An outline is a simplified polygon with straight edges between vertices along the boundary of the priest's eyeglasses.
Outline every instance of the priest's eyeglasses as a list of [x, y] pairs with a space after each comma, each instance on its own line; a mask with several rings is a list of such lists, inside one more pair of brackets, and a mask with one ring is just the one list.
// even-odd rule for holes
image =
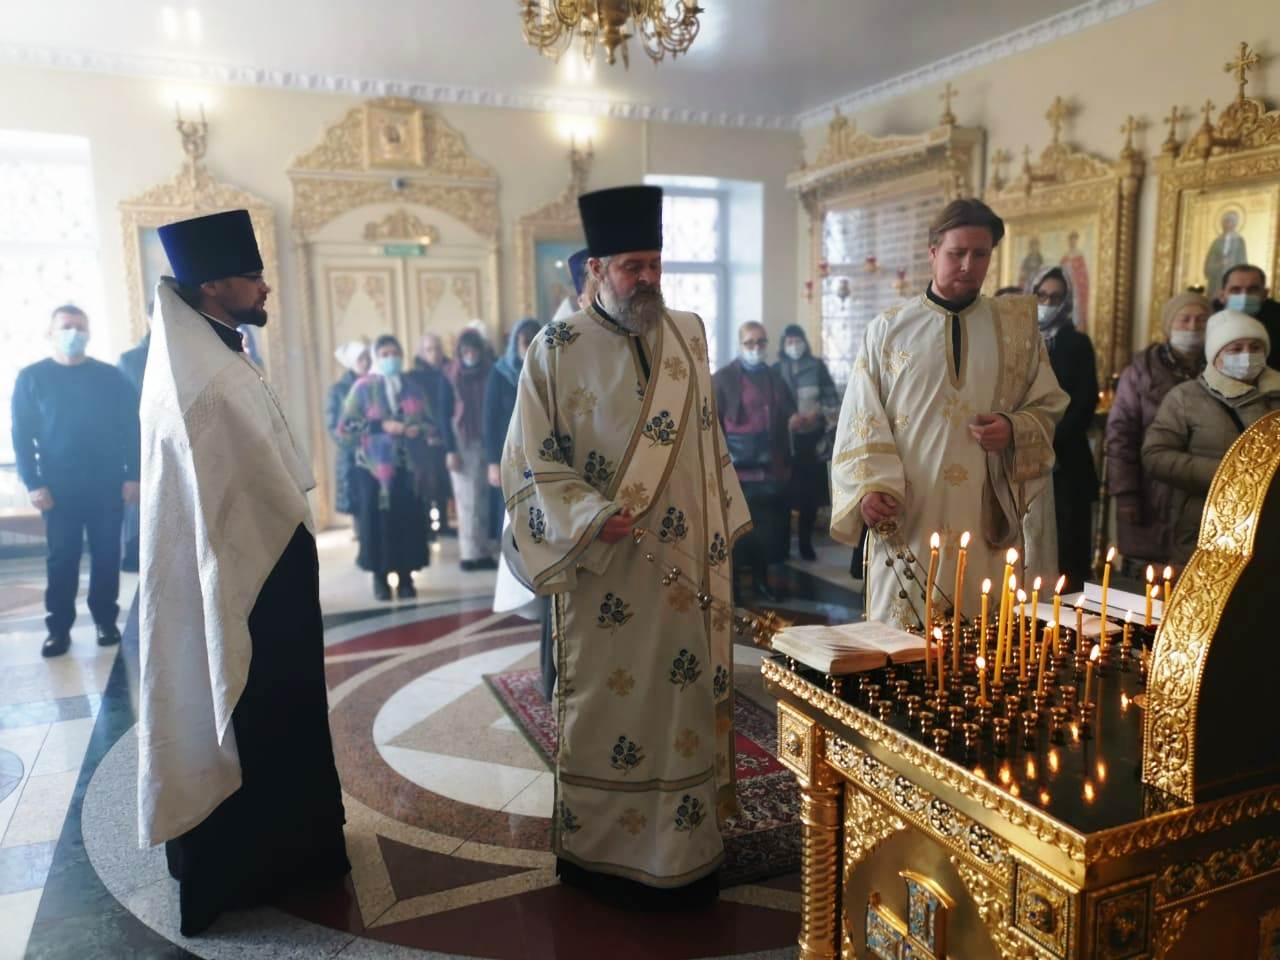
[[759, 337], [757, 338], [746, 339], [741, 341], [742, 346], [750, 348], [762, 348], [768, 345], [768, 337]]

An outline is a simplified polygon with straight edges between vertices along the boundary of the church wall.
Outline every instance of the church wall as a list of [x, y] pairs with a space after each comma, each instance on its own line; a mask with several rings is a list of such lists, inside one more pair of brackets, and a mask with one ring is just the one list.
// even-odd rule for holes
[[[1234, 80], [1222, 70], [1244, 39], [1264, 54], [1280, 51], [1280, 25], [1273, 0], [1165, 0], [1026, 52], [1014, 55], [950, 78], [958, 93], [953, 108], [960, 124], [987, 129], [987, 156], [1004, 147], [1016, 157], [1005, 175], [1016, 174], [1024, 145], [1031, 145], [1035, 157], [1050, 140], [1050, 128], [1044, 115], [1054, 97], [1060, 95], [1077, 109], [1064, 126], [1064, 139], [1107, 160], [1115, 160], [1124, 142], [1119, 128], [1129, 113], [1148, 126], [1135, 137], [1136, 146], [1149, 160], [1140, 200], [1132, 328], [1135, 349], [1145, 345], [1150, 298], [1157, 196], [1153, 162], [1169, 129], [1162, 119], [1174, 104], [1194, 115], [1179, 127], [1182, 140], [1194, 132], [1203, 116], [1197, 112], [1208, 97], [1221, 109], [1235, 96]], [[937, 125], [942, 108], [938, 98], [945, 81], [934, 82], [913, 92], [857, 110], [844, 110], [863, 131], [875, 135], [917, 133]], [[1253, 72], [1248, 92], [1275, 107], [1280, 101], [1280, 61], [1272, 60]], [[803, 129], [806, 157], [812, 160], [825, 137], [826, 118]], [[811, 274], [807, 247], [801, 243], [797, 253], [797, 305], [805, 305], [798, 289]], [[808, 217], [798, 210], [799, 236], [807, 237]]]
[[[117, 203], [171, 178], [184, 160], [174, 124], [174, 93], [204, 92], [210, 140], [205, 162], [213, 176], [263, 197], [275, 206], [282, 286], [274, 294], [275, 322], [289, 326], [286, 401], [295, 423], [310, 415], [301, 386], [305, 361], [297, 325], [298, 288], [290, 234], [291, 189], [286, 170], [297, 156], [318, 144], [325, 129], [362, 101], [355, 97], [261, 88], [203, 85], [191, 89], [167, 81], [19, 67], [0, 67], [0, 128], [85, 136], [90, 142], [108, 316], [97, 318], [94, 354], [106, 359], [129, 345], [128, 299]], [[793, 199], [784, 187], [785, 175], [799, 163], [800, 139], [794, 132], [759, 132], [598, 118], [593, 121], [595, 158], [588, 186], [601, 187], [641, 181], [646, 173], [715, 176], [764, 182], [765, 213], [765, 319], [777, 329], [792, 319], [797, 241]], [[500, 260], [503, 325], [509, 329], [519, 308], [516, 223], [523, 214], [557, 196], [569, 181], [568, 143], [556, 115], [505, 109], [430, 105], [462, 134], [473, 153], [493, 168], [498, 176], [502, 232]]]

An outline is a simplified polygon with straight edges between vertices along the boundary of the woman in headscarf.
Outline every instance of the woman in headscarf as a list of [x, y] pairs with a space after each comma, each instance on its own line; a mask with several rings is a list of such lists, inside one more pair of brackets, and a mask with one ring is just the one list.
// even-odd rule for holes
[[484, 404], [484, 444], [488, 481], [491, 487], [501, 489], [500, 464], [507, 431], [516, 402], [517, 388], [525, 354], [540, 328], [538, 320], [524, 317], [511, 331], [504, 353], [492, 367], [487, 380]]
[[835, 429], [838, 421], [841, 400], [825, 362], [813, 356], [803, 326], [792, 324], [784, 328], [778, 362], [773, 366], [791, 390], [798, 411], [788, 419], [792, 454], [792, 471], [787, 492], [788, 510], [797, 509], [799, 550], [802, 560], [815, 560], [812, 537], [819, 507], [830, 504], [829, 468]]
[[[1028, 541], [1028, 569], [1055, 577], [1059, 571], [1067, 576], [1068, 589], [1080, 590], [1089, 575], [1093, 520], [1093, 503], [1097, 498], [1098, 478], [1087, 436], [1099, 400], [1095, 355], [1090, 338], [1075, 328], [1072, 282], [1067, 272], [1055, 265], [1038, 271], [1027, 291], [1037, 298], [1038, 322], [1058, 384], [1068, 395], [1070, 401], [1054, 435], [1053, 514], [1056, 529], [1057, 564], [1049, 549], [1037, 556]], [[1033, 502], [1032, 515], [1037, 512]]]
[[1173, 490], [1144, 471], [1141, 452], [1144, 439], [1165, 396], [1177, 385], [1197, 379], [1206, 366], [1204, 349], [1207, 323], [1212, 307], [1208, 297], [1190, 290], [1172, 297], [1163, 307], [1162, 316], [1165, 339], [1147, 346], [1121, 374], [1106, 425], [1107, 480], [1109, 492], [1115, 504], [1119, 550], [1123, 556], [1142, 564], [1164, 562], [1171, 554], [1174, 519], [1170, 512]]
[[326, 426], [330, 435], [338, 445], [335, 458], [334, 508], [338, 513], [355, 514], [351, 491], [351, 477], [356, 469], [356, 453], [354, 448], [343, 443], [339, 430], [344, 404], [357, 380], [367, 374], [371, 365], [369, 343], [362, 339], [348, 341], [337, 349], [334, 354], [336, 360], [344, 369], [342, 376], [329, 388], [326, 407]]
[[458, 516], [458, 534], [461, 568], [465, 571], [497, 569], [489, 526], [490, 501], [484, 435], [485, 392], [491, 366], [489, 347], [481, 333], [469, 326], [459, 335], [454, 358], [446, 368], [446, 374], [453, 387], [455, 399], [453, 422], [459, 465], [450, 472]]
[[403, 349], [395, 336], [382, 335], [374, 343], [372, 372], [356, 381], [344, 405], [337, 435], [355, 450], [357, 469], [352, 476], [353, 505], [360, 539], [358, 566], [372, 573], [375, 598], [390, 600], [389, 573], [397, 573], [399, 598], [406, 599], [416, 597], [412, 573], [429, 565], [426, 502], [428, 479], [428, 444], [438, 433], [430, 402], [418, 381], [403, 374]]

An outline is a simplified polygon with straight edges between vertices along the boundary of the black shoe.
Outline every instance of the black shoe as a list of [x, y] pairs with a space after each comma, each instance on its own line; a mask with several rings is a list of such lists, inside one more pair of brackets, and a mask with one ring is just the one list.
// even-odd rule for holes
[[397, 590], [397, 597], [400, 599], [414, 599], [418, 596], [411, 574], [406, 573], [400, 575]]
[[373, 579], [375, 599], [381, 601], [391, 601], [391, 591], [385, 575], [379, 575], [375, 574]]
[[70, 638], [69, 633], [50, 633], [44, 642], [42, 649], [42, 656], [47, 658], [59, 656], [65, 654], [69, 648], [70, 642]]
[[460, 569], [465, 572], [471, 572], [477, 569], [476, 565], [478, 561], [470, 560], [461, 560], [459, 563]]
[[491, 557], [486, 557], [473, 561], [472, 570], [497, 570], [497, 561]]
[[799, 547], [799, 554], [802, 560], [807, 561], [816, 561], [816, 554], [811, 544], [801, 543]]
[[97, 626], [97, 642], [100, 647], [109, 647], [119, 644], [121, 640], [121, 635], [119, 630], [115, 624]]

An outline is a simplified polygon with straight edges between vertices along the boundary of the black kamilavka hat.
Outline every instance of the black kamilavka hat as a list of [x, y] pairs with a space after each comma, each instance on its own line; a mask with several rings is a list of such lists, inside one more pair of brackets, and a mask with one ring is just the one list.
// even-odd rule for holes
[[592, 257], [601, 258], [634, 251], [653, 251], [662, 249], [662, 189], [654, 186], [627, 186], [596, 191], [580, 195], [578, 202], [588, 248]]
[[263, 265], [249, 213], [245, 210], [233, 210], [172, 223], [159, 227], [158, 234], [176, 279], [184, 286], [196, 286], [204, 282], [262, 271]]

